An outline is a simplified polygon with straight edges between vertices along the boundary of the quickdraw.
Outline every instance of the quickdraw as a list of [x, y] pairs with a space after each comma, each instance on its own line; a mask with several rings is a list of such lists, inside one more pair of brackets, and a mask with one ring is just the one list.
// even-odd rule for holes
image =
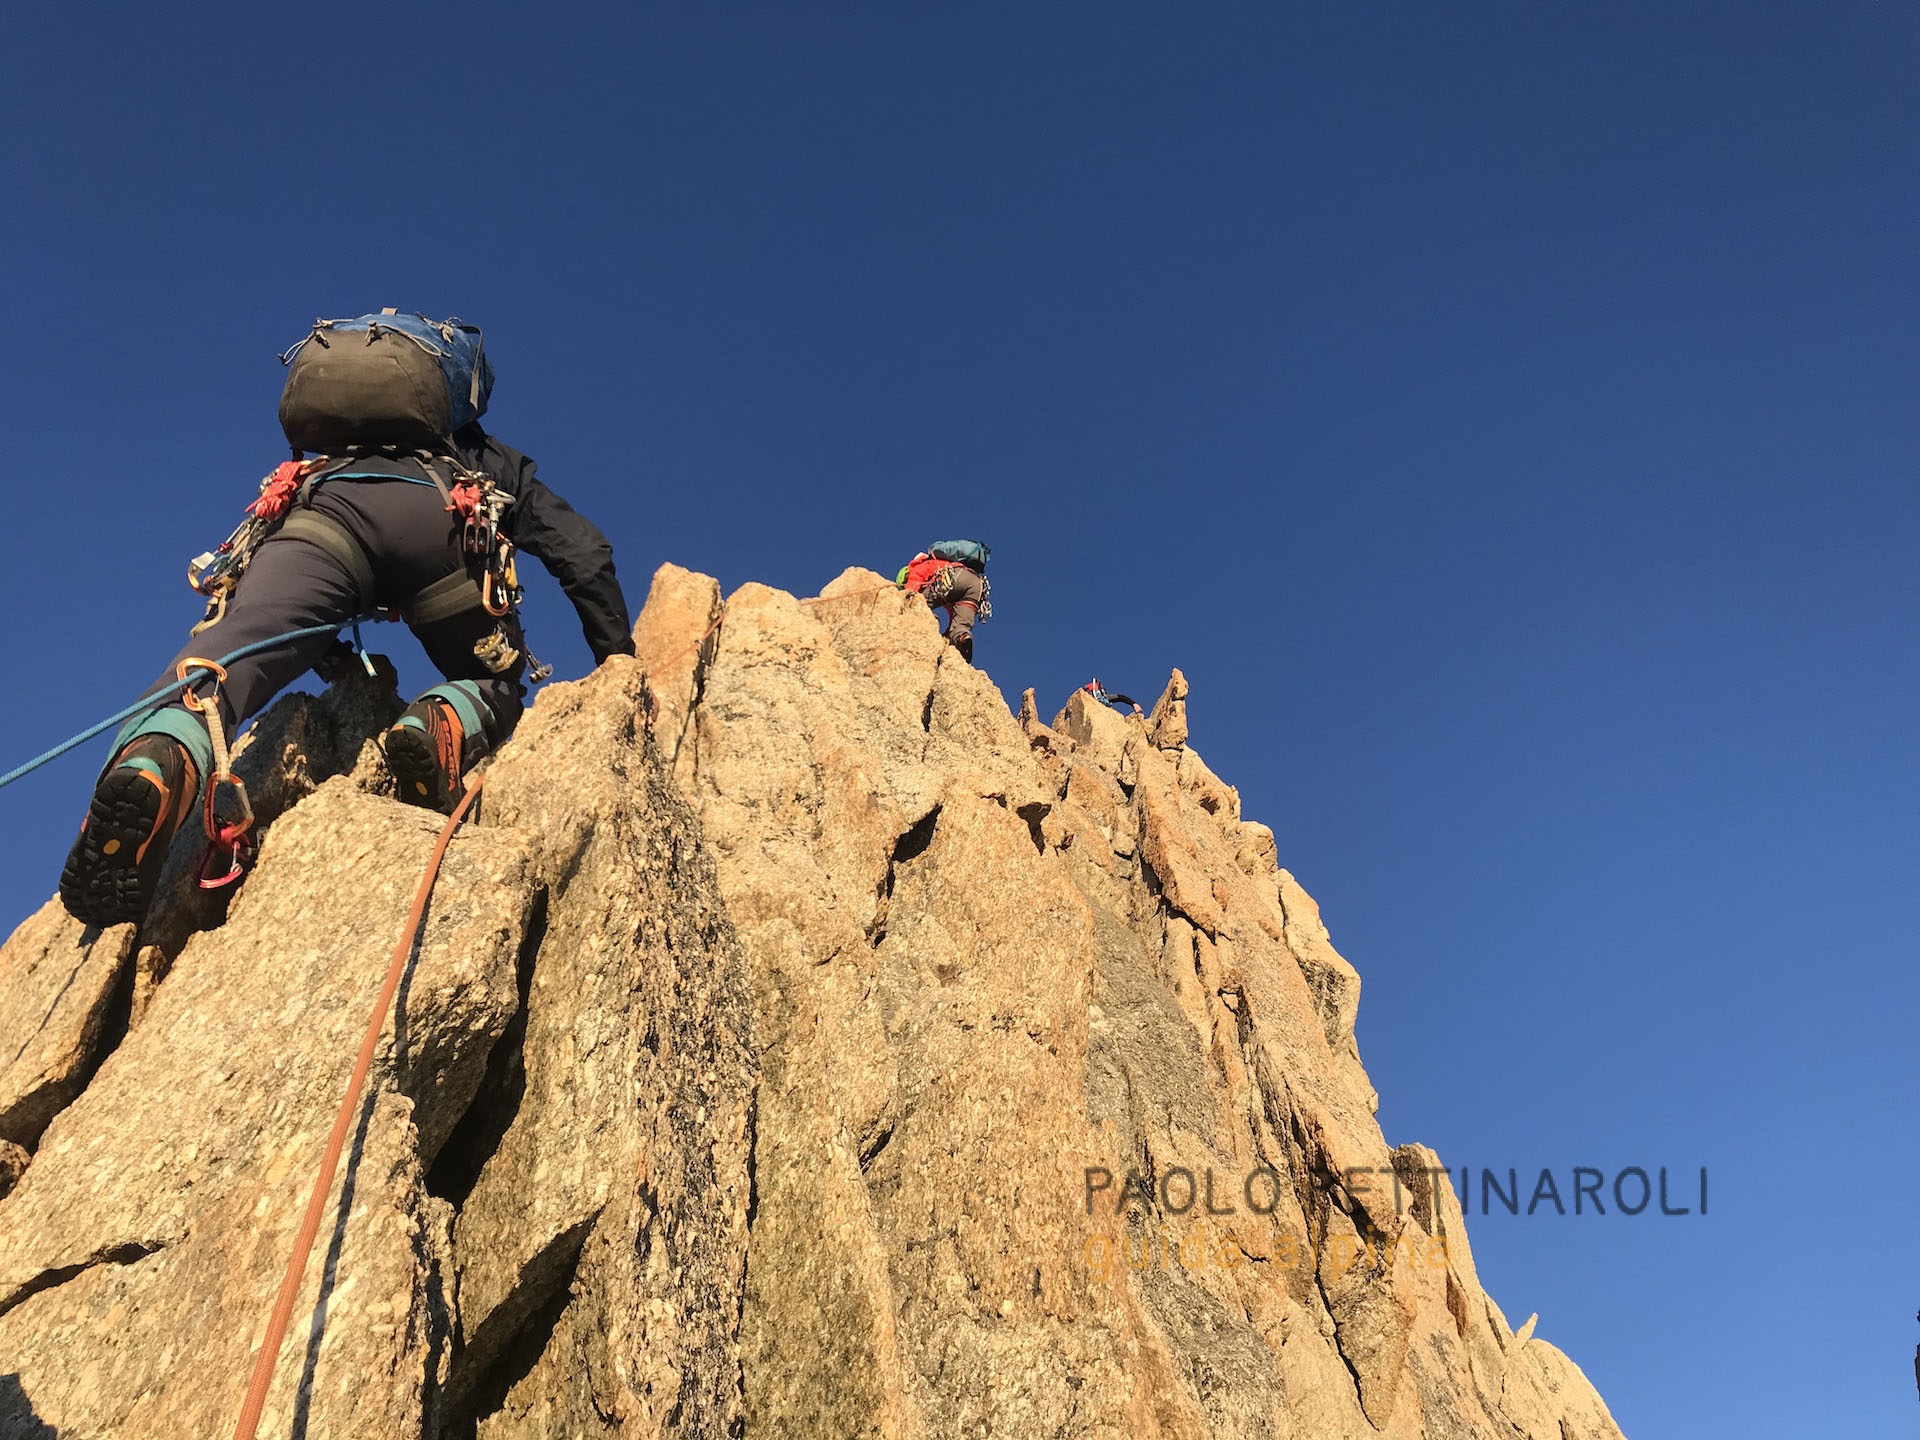
[[446, 489], [448, 511], [462, 517], [462, 550], [480, 560], [483, 572], [480, 579], [483, 602], [488, 613], [496, 618], [505, 618], [524, 598], [515, 567], [515, 547], [502, 531], [500, 522], [512, 501], [485, 473], [458, 469], [455, 483]]
[[[209, 843], [200, 863], [198, 883], [202, 890], [220, 890], [240, 880], [251, 862], [253, 849], [249, 833], [256, 819], [243, 781], [232, 770], [225, 728], [219, 709], [219, 685], [228, 678], [225, 667], [210, 660], [190, 657], [179, 662], [176, 673], [184, 686], [182, 700], [187, 708], [205, 719], [214, 752], [214, 771], [206, 783], [202, 820]], [[232, 795], [237, 819], [223, 820], [220, 815], [219, 798], [223, 790]], [[209, 680], [212, 693], [204, 701], [195, 692], [194, 685]], [[210, 672], [188, 683], [188, 675], [197, 669]], [[224, 873], [216, 870], [223, 863]]]
[[[449, 511], [462, 517], [462, 550], [479, 560], [481, 600], [487, 615], [507, 623], [525, 597], [517, 577], [516, 548], [500, 527], [503, 515], [514, 501], [484, 473], [456, 468], [454, 485], [442, 487]], [[528, 649], [517, 625], [502, 625], [476, 643], [475, 656], [494, 673], [504, 673], [524, 654], [528, 682], [538, 685], [554, 673]]]

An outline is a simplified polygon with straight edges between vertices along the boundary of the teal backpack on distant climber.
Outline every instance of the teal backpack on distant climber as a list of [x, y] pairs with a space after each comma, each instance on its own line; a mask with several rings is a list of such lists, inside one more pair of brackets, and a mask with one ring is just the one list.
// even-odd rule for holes
[[376, 448], [443, 449], [454, 432], [484, 415], [495, 377], [484, 354], [481, 330], [453, 318], [441, 321], [390, 310], [351, 319], [317, 320], [310, 334], [280, 356], [289, 371], [278, 414], [289, 444], [297, 451], [336, 454]]
[[927, 552], [937, 559], [961, 563], [977, 573], [985, 574], [990, 553], [989, 547], [976, 540], [947, 540], [934, 543]]

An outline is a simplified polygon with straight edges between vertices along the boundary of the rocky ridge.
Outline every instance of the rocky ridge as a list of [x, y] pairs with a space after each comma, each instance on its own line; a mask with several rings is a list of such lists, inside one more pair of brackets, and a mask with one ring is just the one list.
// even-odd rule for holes
[[[949, 652], [922, 603], [855, 569], [809, 600], [665, 566], [635, 629], [639, 655], [546, 690], [490, 767], [478, 817], [455, 841], [380, 1054], [284, 1350], [261, 1435], [316, 1437], [1355, 1437], [1595, 1440], [1620, 1434], [1577, 1367], [1526, 1324], [1516, 1334], [1477, 1279], [1460, 1209], [1429, 1150], [1386, 1145], [1353, 1037], [1360, 982], [1260, 826], [1188, 743], [1187, 681], [1177, 672], [1144, 722], [1077, 696], [1049, 722]], [[287, 697], [256, 724], [243, 765], [271, 827], [256, 868], [232, 902], [176, 901], [142, 928], [87, 933], [50, 904], [0, 949], [0, 1287], [0, 1438], [215, 1434], [230, 1426], [356, 1040], [438, 824], [381, 794], [381, 766], [365, 745], [398, 700], [359, 678], [318, 697]]]

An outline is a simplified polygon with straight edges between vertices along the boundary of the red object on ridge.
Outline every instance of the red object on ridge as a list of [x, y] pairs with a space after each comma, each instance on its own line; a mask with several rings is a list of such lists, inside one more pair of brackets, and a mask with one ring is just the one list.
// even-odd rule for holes
[[905, 587], [910, 592], [919, 593], [934, 576], [959, 562], [939, 559], [923, 553], [915, 558], [907, 568]]

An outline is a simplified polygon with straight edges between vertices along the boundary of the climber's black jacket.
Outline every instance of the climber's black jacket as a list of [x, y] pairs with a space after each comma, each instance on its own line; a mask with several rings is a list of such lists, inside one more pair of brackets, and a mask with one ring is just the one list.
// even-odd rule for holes
[[[603, 533], [537, 478], [534, 460], [493, 438], [476, 422], [457, 431], [453, 438], [463, 465], [486, 473], [515, 500], [502, 519], [501, 529], [520, 550], [540, 561], [553, 575], [575, 607], [596, 664], [613, 654], [634, 654], [629, 611], [615, 571], [611, 545]], [[351, 462], [354, 474], [381, 471], [416, 480], [429, 479], [420, 460], [362, 455]]]

